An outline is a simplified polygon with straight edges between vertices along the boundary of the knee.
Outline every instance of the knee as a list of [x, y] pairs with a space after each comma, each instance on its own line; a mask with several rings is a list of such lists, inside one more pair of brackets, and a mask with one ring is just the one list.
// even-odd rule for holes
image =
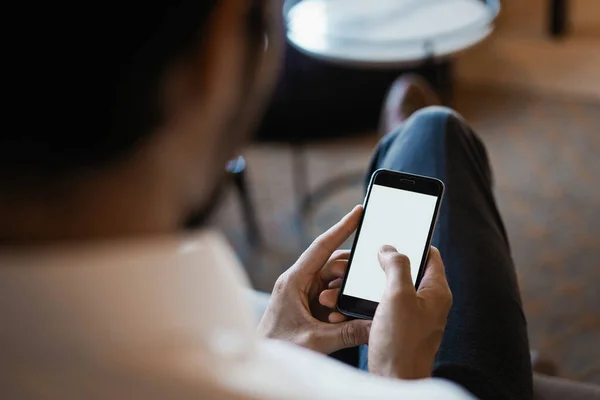
[[430, 106], [417, 111], [407, 120], [407, 124], [413, 129], [408, 129], [409, 132], [412, 132], [422, 140], [429, 142], [444, 142], [458, 138], [465, 133], [463, 118], [455, 111], [447, 107], [439, 106]]
[[430, 120], [445, 121], [450, 118], [461, 119], [460, 115], [452, 109], [444, 106], [428, 106], [417, 111], [412, 114], [411, 119], [420, 120]]

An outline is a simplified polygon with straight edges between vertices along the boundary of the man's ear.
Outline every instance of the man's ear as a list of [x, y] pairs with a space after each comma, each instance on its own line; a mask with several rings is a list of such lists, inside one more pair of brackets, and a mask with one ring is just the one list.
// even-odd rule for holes
[[176, 194], [182, 220], [193, 210], [206, 208], [213, 194], [219, 187], [222, 181], [227, 160], [234, 156], [240, 141], [231, 127], [233, 121], [238, 123], [242, 96], [246, 53], [245, 10], [250, 2], [235, 0], [219, 0], [208, 18], [202, 31], [198, 32], [199, 38], [195, 48], [185, 57], [175, 62], [165, 75], [163, 83], [163, 105], [165, 123], [149, 144], [149, 159], [158, 160], [154, 165], [160, 165], [164, 180], [172, 186], [168, 191]]
[[175, 65], [167, 74], [164, 91], [165, 99], [165, 110], [170, 115], [181, 111], [185, 108], [200, 101], [214, 111], [231, 109], [236, 106], [241, 92], [245, 58], [245, 41], [244, 20], [248, 2], [235, 0], [220, 0], [210, 15], [194, 50], [191, 55]]

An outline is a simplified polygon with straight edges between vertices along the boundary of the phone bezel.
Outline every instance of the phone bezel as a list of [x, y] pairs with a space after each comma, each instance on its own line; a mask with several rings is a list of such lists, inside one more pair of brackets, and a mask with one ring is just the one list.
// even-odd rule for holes
[[379, 303], [343, 294], [348, 274], [351, 268], [352, 261], [365, 215], [368, 207], [370, 194], [373, 186], [378, 185], [404, 190], [436, 196], [437, 197], [436, 204], [423, 252], [422, 261], [419, 269], [415, 286], [418, 287], [423, 276], [426, 262], [433, 234], [437, 221], [444, 192], [444, 185], [442, 181], [435, 178], [384, 169], [378, 169], [373, 174], [370, 181], [363, 205], [363, 211], [352, 246], [348, 262], [348, 267], [345, 274], [338, 298], [337, 305], [338, 311], [345, 315], [352, 317], [366, 319], [372, 319]]

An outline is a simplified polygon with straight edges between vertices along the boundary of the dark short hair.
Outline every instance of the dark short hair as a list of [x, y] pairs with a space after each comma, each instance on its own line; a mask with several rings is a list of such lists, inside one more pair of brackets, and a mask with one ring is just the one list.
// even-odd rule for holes
[[34, 3], [26, 3], [30, 9], [22, 9], [11, 14], [18, 28], [3, 57], [10, 72], [4, 76], [5, 91], [2, 95], [11, 105], [5, 109], [5, 123], [0, 134], [0, 180], [20, 180], [27, 176], [58, 176], [65, 172], [88, 167], [95, 168], [119, 158], [149, 136], [162, 121], [160, 80], [169, 65], [200, 45], [208, 19], [218, 0], [158, 0], [148, 2], [83, 2], [66, 5], [52, 2], [41, 7]]

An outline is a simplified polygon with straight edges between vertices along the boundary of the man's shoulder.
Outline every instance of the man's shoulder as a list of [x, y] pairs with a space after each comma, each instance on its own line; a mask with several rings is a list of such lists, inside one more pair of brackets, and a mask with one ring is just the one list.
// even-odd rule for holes
[[448, 381], [437, 379], [429, 379], [414, 381], [397, 380], [378, 377], [344, 364], [329, 357], [280, 341], [266, 339], [258, 343], [254, 365], [259, 368], [261, 377], [270, 380], [268, 386], [275, 387], [274, 391], [277, 396], [273, 396], [269, 393], [263, 393], [267, 399], [275, 398], [284, 399], [288, 398], [327, 399], [335, 398], [370, 399], [374, 400], [395, 398], [408, 399], [432, 399], [436, 398], [451, 399], [471, 399], [470, 395], [460, 387]]

